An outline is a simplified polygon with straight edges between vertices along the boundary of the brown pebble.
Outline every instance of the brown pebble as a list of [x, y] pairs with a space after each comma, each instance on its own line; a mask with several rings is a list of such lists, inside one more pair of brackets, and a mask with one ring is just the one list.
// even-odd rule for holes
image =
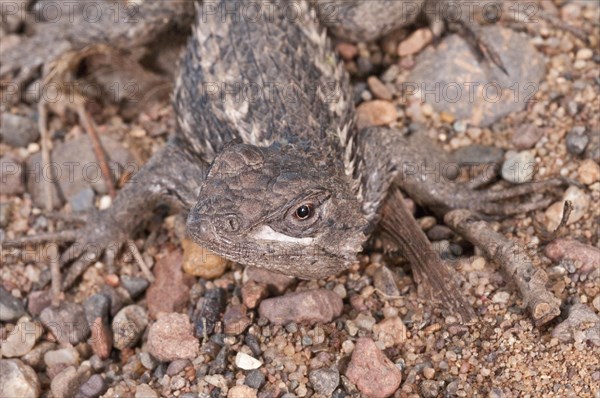
[[357, 124], [358, 129], [372, 126], [380, 126], [389, 124], [395, 122], [398, 117], [398, 113], [394, 105], [388, 101], [380, 100], [374, 100], [372, 101], [364, 102], [359, 105], [356, 110]]
[[223, 275], [227, 268], [228, 263], [226, 259], [216, 254], [188, 239], [184, 239], [182, 242], [183, 253], [183, 270], [188, 274], [200, 277], [204, 279], [214, 279]]
[[149, 329], [147, 344], [149, 353], [161, 361], [172, 361], [178, 359], [193, 359], [199, 355], [199, 340], [194, 336], [192, 326], [187, 315], [177, 313], [163, 314]]
[[377, 336], [377, 340], [383, 342], [386, 348], [402, 345], [406, 340], [406, 335], [407, 331], [405, 325], [399, 317], [393, 317], [385, 319], [373, 326], [374, 335]]
[[578, 180], [584, 184], [590, 185], [600, 180], [600, 167], [594, 160], [590, 159], [585, 159], [580, 165], [577, 170], [578, 176]]
[[252, 309], [258, 306], [258, 305], [264, 298], [268, 297], [268, 289], [265, 285], [257, 283], [253, 281], [249, 281], [243, 285], [241, 291], [243, 301], [247, 308]]
[[244, 305], [239, 304], [229, 306], [226, 310], [223, 317], [224, 328], [224, 332], [229, 335], [241, 335], [252, 322], [247, 315], [247, 311]]
[[244, 280], [252, 281], [267, 286], [271, 295], [282, 295], [296, 280], [295, 278], [256, 267], [246, 267], [244, 276]]
[[402, 373], [377, 347], [373, 340], [366, 338], [361, 338], [357, 340], [351, 359], [345, 374], [349, 380], [353, 382], [360, 391], [367, 396], [374, 398], [385, 398], [391, 396], [398, 388], [402, 380]]
[[350, 61], [354, 59], [358, 54], [358, 49], [354, 44], [341, 42], [343, 43], [341, 43], [337, 44], [336, 49], [336, 50], [344, 61]]
[[110, 286], [112, 287], [116, 287], [119, 286], [120, 280], [118, 275], [114, 274], [110, 274], [105, 276], [105, 283]]
[[94, 321], [90, 327], [91, 329], [91, 337], [89, 341], [93, 352], [95, 354], [101, 359], [107, 359], [110, 355], [112, 349], [113, 341], [113, 336], [112, 331], [108, 324], [104, 323], [101, 317], [97, 317]]
[[374, 96], [379, 99], [388, 101], [392, 100], [392, 94], [384, 83], [375, 76], [370, 76], [367, 80], [367, 82], [369, 89]]
[[418, 53], [420, 51], [431, 42], [433, 38], [433, 34], [429, 28], [422, 28], [415, 31], [406, 39], [401, 42], [398, 46], [397, 52], [400, 57], [404, 57], [409, 55]]
[[518, 150], [525, 150], [534, 147], [537, 142], [543, 137], [545, 131], [532, 124], [526, 124], [519, 126], [513, 134], [512, 141], [513, 146]]
[[580, 267], [578, 268], [578, 272], [586, 274], [597, 269], [600, 257], [600, 249], [593, 246], [582, 243], [572, 239], [561, 238], [555, 240], [546, 246], [544, 250], [544, 254], [553, 261], [557, 262], [563, 259], [569, 259], [580, 263]]
[[341, 314], [343, 307], [342, 299], [335, 293], [331, 291], [323, 289], [293, 293], [278, 297], [265, 300], [260, 304], [259, 311], [260, 316], [268, 319], [272, 324], [283, 325], [293, 322], [307, 324], [326, 323], [336, 318]]

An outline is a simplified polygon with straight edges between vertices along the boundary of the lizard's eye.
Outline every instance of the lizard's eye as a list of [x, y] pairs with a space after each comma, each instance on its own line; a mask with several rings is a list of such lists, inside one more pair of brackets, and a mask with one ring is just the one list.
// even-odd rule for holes
[[310, 218], [314, 213], [314, 206], [311, 204], [303, 204], [296, 209], [295, 214], [296, 218], [300, 220], [305, 220]]

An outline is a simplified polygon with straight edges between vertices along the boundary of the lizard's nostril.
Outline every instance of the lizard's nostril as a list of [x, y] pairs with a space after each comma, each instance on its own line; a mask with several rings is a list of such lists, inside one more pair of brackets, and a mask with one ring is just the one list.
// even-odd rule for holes
[[236, 232], [238, 231], [240, 226], [238, 218], [236, 215], [229, 215], [225, 217], [225, 226], [228, 230], [230, 232]]

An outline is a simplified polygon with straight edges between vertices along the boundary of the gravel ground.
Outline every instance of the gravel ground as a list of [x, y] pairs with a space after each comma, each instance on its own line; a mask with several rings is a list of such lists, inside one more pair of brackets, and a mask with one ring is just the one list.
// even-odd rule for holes
[[[307, 397], [311, 396], [436, 397], [600, 397], [600, 243], [598, 229], [600, 194], [599, 6], [591, 1], [545, 1], [542, 8], [562, 21], [590, 32], [588, 43], [541, 20], [534, 24], [519, 24], [503, 20], [501, 24], [527, 34], [533, 57], [537, 51], [544, 67], [532, 101], [485, 125], [403, 95], [403, 84], [415, 76], [419, 63], [444, 49], [431, 44], [431, 35], [424, 31], [395, 33], [376, 44], [335, 43], [354, 81], [359, 125], [388, 125], [424, 132], [458, 157], [490, 156], [503, 165], [502, 178], [515, 184], [559, 175], [568, 178], [571, 184], [547, 209], [492, 222], [494, 229], [523, 245], [538, 267], [548, 272], [547, 288], [562, 301], [560, 317], [541, 328], [535, 328], [517, 289], [496, 265], [422, 209], [414, 210], [420, 224], [441, 254], [448, 256], [461, 279], [461, 289], [478, 314], [478, 322], [467, 326], [420, 299], [405, 258], [383, 254], [378, 238], [349, 271], [318, 281], [299, 280], [233, 264], [206, 253], [183, 236], [183, 218], [173, 215], [154, 223], [135, 241], [156, 279], [149, 284], [129, 253], [95, 263], [67, 293], [59, 309], [50, 306], [47, 265], [33, 247], [22, 251], [4, 248], [0, 270], [1, 396], [84, 397]], [[35, 105], [24, 103], [13, 106], [2, 103], [0, 236], [5, 239], [45, 232], [50, 219], [44, 215], [41, 185], [33, 183], [40, 154], [39, 136], [35, 131]], [[114, 161], [125, 167], [141, 164], [162, 145], [174, 125], [172, 109], [164, 102], [150, 106], [130, 121], [122, 118], [119, 105], [91, 106], [99, 131]], [[54, 161], [95, 162], [83, 130], [72, 118], [55, 116], [51, 121]], [[67, 180], [53, 203], [64, 213], [108, 206], [111, 201], [101, 181]], [[575, 208], [560, 238], [548, 244], [541, 239], [540, 226], [552, 230], [559, 224], [564, 200], [571, 200]], [[535, 162], [534, 172], [514, 174], [510, 165]], [[484, 152], [480, 145], [493, 146], [502, 151]], [[67, 228], [64, 220], [56, 228]]]

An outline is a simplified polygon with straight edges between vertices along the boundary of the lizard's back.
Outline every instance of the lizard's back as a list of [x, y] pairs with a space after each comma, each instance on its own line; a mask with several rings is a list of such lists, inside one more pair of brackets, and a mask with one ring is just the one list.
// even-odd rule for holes
[[291, 144], [303, 151], [323, 157], [344, 160], [345, 149], [349, 147], [352, 105], [348, 87], [348, 77], [336, 60], [312, 10], [303, 2], [223, 2], [199, 5], [193, 35], [189, 42], [176, 85], [174, 99], [181, 135], [188, 146], [207, 161], [211, 161], [229, 141], [238, 138], [249, 145], [268, 146], [274, 143]]

